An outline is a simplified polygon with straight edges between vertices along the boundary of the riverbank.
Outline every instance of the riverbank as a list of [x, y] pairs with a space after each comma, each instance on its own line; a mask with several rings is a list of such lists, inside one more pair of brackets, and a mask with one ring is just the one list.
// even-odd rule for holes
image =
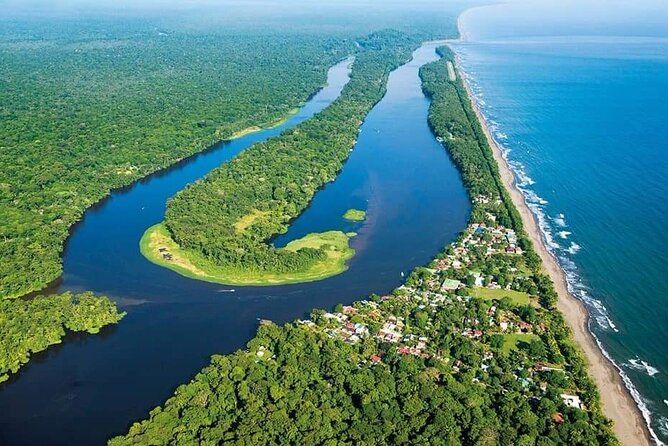
[[289, 110], [284, 116], [266, 124], [260, 125], [256, 125], [245, 128], [235, 132], [228, 138], [224, 141], [229, 141], [240, 138], [247, 135], [264, 130], [271, 129], [278, 127], [284, 124], [293, 116], [298, 113], [300, 109], [305, 104], [300, 104], [300, 106]]
[[[564, 272], [553, 255], [549, 251], [535, 217], [527, 205], [521, 191], [516, 187], [513, 173], [499, 146], [492, 136], [485, 119], [472, 93], [466, 76], [462, 76], [470, 101], [481, 124], [498, 166], [503, 183], [521, 216], [526, 231], [530, 238], [546, 272], [552, 280], [559, 297], [557, 305], [573, 333], [574, 339], [580, 347], [588, 364], [588, 369], [600, 392], [603, 411], [614, 423], [614, 431], [621, 443], [631, 445], [650, 445], [650, 436], [640, 411], [625, 386], [615, 366], [602, 353], [588, 328], [588, 314], [583, 304], [569, 293]], [[461, 15], [458, 23], [461, 35], [466, 36], [461, 29]], [[462, 67], [458, 66], [459, 72], [463, 73]]]

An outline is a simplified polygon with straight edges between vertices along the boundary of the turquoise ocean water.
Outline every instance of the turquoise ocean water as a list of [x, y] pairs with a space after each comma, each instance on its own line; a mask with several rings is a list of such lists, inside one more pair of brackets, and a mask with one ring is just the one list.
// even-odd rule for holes
[[549, 245], [567, 273], [572, 291], [587, 304], [591, 315], [590, 327], [606, 354], [612, 358], [646, 418], [657, 443], [668, 442], [668, 135], [668, 2], [629, 3], [612, 1], [603, 3], [513, 3], [471, 9], [461, 17], [460, 27], [467, 41], [455, 47], [479, 103], [499, 143], [503, 146], [528, 203], [537, 215]]

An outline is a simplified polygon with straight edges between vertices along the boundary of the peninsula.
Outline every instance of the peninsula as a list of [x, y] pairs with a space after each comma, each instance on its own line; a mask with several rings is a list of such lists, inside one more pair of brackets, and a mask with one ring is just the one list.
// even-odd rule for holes
[[586, 360], [588, 371], [600, 392], [603, 413], [612, 420], [616, 436], [624, 445], [651, 445], [650, 436], [643, 417], [615, 367], [602, 353], [588, 327], [588, 313], [583, 304], [569, 292], [565, 274], [554, 255], [549, 251], [534, 214], [528, 206], [522, 193], [515, 185], [515, 177], [502, 151], [493, 136], [476, 102], [465, 77], [463, 83], [468, 96], [500, 171], [500, 178], [520, 216], [527, 234], [540, 258], [544, 271], [554, 284], [558, 297], [556, 306], [563, 315], [568, 326], [573, 333], [573, 337]]
[[[164, 223], [149, 228], [140, 242], [142, 252], [150, 261], [192, 278], [232, 285], [274, 285], [319, 280], [347, 270], [345, 262], [355, 254], [348, 244], [349, 234], [339, 231], [308, 235], [281, 248], [276, 248], [267, 241], [286, 231], [290, 221], [298, 216], [309, 203], [318, 189], [335, 178], [354, 146], [363, 118], [384, 95], [388, 74], [408, 59], [415, 42], [403, 34], [392, 31], [373, 33], [360, 40], [350, 79], [338, 99], [311, 119], [268, 141], [254, 145], [238, 156], [180, 192], [168, 202]], [[360, 218], [359, 210], [350, 215]]]

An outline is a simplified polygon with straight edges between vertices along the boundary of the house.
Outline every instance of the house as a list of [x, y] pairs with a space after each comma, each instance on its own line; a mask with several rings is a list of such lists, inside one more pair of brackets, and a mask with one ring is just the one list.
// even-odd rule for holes
[[518, 326], [520, 330], [522, 333], [526, 333], [531, 332], [532, 328], [532, 325], [529, 323], [523, 321], [519, 321], [518, 324]]
[[374, 354], [372, 356], [371, 354], [370, 360], [374, 363], [378, 364], [382, 362], [381, 356]]
[[582, 409], [582, 404], [580, 399], [579, 396], [575, 395], [566, 394], [562, 394], [560, 395], [565, 405], [569, 407], [577, 408], [578, 409]]
[[454, 279], [445, 279], [442, 284], [441, 287], [441, 291], [453, 291], [459, 289], [462, 285], [463, 284], [459, 281]]
[[552, 421], [556, 423], [557, 424], [563, 424], [565, 420], [563, 414], [560, 412], [555, 412], [551, 417]]
[[343, 306], [342, 311], [343, 314], [350, 315], [354, 315], [358, 313], [358, 311], [356, 308], [346, 305], [348, 306]]

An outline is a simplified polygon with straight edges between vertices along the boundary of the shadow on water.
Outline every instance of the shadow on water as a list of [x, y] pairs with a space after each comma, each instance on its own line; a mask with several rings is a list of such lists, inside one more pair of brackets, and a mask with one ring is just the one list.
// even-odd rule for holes
[[[465, 226], [471, 208], [458, 173], [427, 125], [428, 100], [422, 95], [418, 72], [419, 66], [436, 59], [435, 44], [426, 44], [416, 51], [412, 60], [390, 74], [387, 93], [366, 118], [354, 150], [337, 179], [319, 191], [309, 207], [293, 223], [287, 233], [276, 238], [277, 245], [312, 232], [334, 229], [358, 232], [352, 243], [357, 252], [345, 273], [319, 282], [271, 287], [233, 287], [192, 280], [146, 261], [139, 252], [138, 242], [145, 229], [163, 219], [166, 200], [182, 188], [256, 142], [278, 134], [319, 111], [338, 96], [348, 77], [347, 62], [329, 69], [329, 84], [284, 125], [227, 142], [110, 196], [103, 204], [89, 210], [70, 238], [64, 256], [64, 273], [57, 290], [91, 290], [114, 298], [128, 315], [106, 335], [84, 336], [82, 341], [69, 339], [32, 364], [0, 392], [0, 444], [102, 445], [108, 437], [125, 432], [132, 421], [146, 417], [148, 411], [165, 400], [179, 383], [188, 381], [213, 353], [228, 353], [242, 347], [255, 333], [259, 318], [281, 323], [302, 317], [314, 308], [328, 308], [376, 293], [387, 293], [402, 282], [401, 273], [427, 262]], [[349, 207], [367, 210], [367, 219], [361, 223], [347, 222], [341, 217]]]

